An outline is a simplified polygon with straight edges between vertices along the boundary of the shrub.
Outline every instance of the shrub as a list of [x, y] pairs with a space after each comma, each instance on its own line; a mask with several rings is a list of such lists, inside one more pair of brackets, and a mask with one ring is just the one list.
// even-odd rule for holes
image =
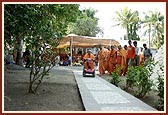
[[128, 88], [133, 88], [133, 85], [134, 87], [136, 80], [135, 82], [135, 77], [133, 76], [136, 76], [136, 67], [132, 66], [128, 67], [128, 69], [126, 75], [126, 90], [128, 90]]
[[160, 70], [157, 71], [158, 77], [157, 81], [158, 79], [157, 83], [158, 83], [157, 89], [159, 98], [158, 100], [157, 109], [163, 111], [164, 109], [164, 76], [163, 78], [164, 74], [164, 69], [162, 68], [164, 68], [162, 64], [160, 66]]
[[126, 75], [126, 91], [128, 88], [132, 88], [133, 90], [133, 87], [135, 91], [135, 95], [138, 97], [143, 97], [148, 93], [151, 91], [153, 85], [153, 81], [150, 78], [150, 77], [153, 72], [153, 67], [156, 65], [152, 62], [147, 66], [146, 67], [140, 66], [134, 66], [128, 67], [128, 69]]
[[152, 90], [153, 81], [150, 79], [150, 73], [148, 69], [144, 67], [141, 66], [137, 67], [137, 69], [136, 73], [137, 73], [135, 77], [135, 82], [136, 80], [135, 85], [137, 88], [138, 88], [136, 92], [136, 96], [139, 97], [143, 97]]
[[119, 67], [115, 67], [117, 68], [113, 71], [111, 77], [112, 75], [112, 78], [110, 82], [116, 86], [118, 87], [118, 85], [121, 80], [120, 81], [119, 76], [120, 68]]

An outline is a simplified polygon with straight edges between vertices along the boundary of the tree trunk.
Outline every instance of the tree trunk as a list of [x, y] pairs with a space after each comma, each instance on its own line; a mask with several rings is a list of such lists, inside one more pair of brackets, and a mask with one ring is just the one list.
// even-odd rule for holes
[[149, 46], [148, 46], [150, 49], [150, 38], [151, 28], [151, 24], [149, 24]]
[[22, 66], [23, 65], [22, 58], [22, 48], [23, 44], [22, 41], [23, 43], [22, 39], [18, 38], [17, 41], [17, 54], [16, 63], [17, 65], [21, 65]]
[[[34, 73], [33, 75], [34, 71], [34, 65], [35, 61], [33, 61], [30, 73], [29, 80], [29, 88], [28, 92], [30, 93], [34, 93], [33, 88], [33, 79]], [[33, 52], [32, 54], [33, 59], [34, 57]]]
[[17, 44], [15, 44], [13, 52], [13, 58], [15, 63], [16, 63], [17, 55]]
[[126, 30], [126, 40], [130, 39], [128, 37], [129, 30], [128, 27], [128, 25], [127, 23]]

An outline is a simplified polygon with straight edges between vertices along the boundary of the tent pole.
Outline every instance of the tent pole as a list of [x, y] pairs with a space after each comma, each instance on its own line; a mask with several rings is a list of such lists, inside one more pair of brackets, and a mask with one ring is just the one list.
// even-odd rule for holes
[[70, 53], [71, 58], [70, 62], [71, 60], [71, 63], [70, 65], [72, 66], [72, 48], [73, 40], [73, 36], [71, 36], [70, 47], [70, 51], [71, 55]]

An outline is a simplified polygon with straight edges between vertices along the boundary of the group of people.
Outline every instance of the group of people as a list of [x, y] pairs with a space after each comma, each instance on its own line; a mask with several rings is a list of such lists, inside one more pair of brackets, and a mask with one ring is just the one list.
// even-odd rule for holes
[[[135, 41], [133, 42], [133, 46], [131, 40], [128, 41], [128, 47], [126, 44], [123, 48], [121, 45], [117, 46], [111, 46], [106, 48], [101, 45], [99, 47], [99, 51], [97, 55], [98, 63], [98, 70], [100, 74], [101, 75], [105, 74], [106, 70], [110, 76], [117, 67], [119, 70], [119, 75], [121, 75], [125, 76], [125, 75], [127, 71], [128, 66], [146, 66], [151, 59], [152, 55], [151, 51], [147, 46], [146, 44], [143, 44], [143, 47], [137, 47], [137, 42]], [[92, 70], [94, 68], [93, 63], [95, 58], [93, 54], [92, 54], [90, 50], [89, 50], [87, 54], [83, 57], [85, 61], [87, 58], [91, 58], [92, 59], [91, 66]], [[85, 62], [83, 66], [87, 68], [87, 62]]]

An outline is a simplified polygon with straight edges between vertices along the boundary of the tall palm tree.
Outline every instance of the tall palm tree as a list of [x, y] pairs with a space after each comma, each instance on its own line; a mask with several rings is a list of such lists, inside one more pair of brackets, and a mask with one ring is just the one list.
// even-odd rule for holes
[[158, 49], [162, 44], [163, 46], [164, 40], [164, 16], [160, 14], [162, 13], [156, 11], [155, 13], [154, 11], [155, 15], [154, 16], [155, 22], [152, 29], [152, 37], [155, 39], [152, 39], [153, 43], [154, 44], [155, 44]]
[[162, 16], [161, 13], [156, 10], [157, 11], [152, 12], [154, 11], [149, 11], [148, 13], [144, 13], [145, 15], [145, 16], [142, 22], [143, 26], [143, 28], [147, 28], [146, 29], [144, 33], [144, 37], [147, 33], [149, 37], [149, 47], [151, 46], [151, 42], [152, 40], [152, 44], [156, 45], [157, 49], [158, 48], [164, 43], [164, 18], [163, 14]]
[[130, 8], [129, 10], [128, 7], [124, 7], [124, 9], [119, 12], [117, 11], [115, 12], [117, 16], [113, 19], [119, 23], [114, 26], [119, 26], [119, 24], [122, 28], [126, 29], [126, 39], [131, 39], [127, 36], [129, 35], [129, 25], [134, 23], [138, 21], [139, 20], [138, 13], [137, 11], [132, 12]]

